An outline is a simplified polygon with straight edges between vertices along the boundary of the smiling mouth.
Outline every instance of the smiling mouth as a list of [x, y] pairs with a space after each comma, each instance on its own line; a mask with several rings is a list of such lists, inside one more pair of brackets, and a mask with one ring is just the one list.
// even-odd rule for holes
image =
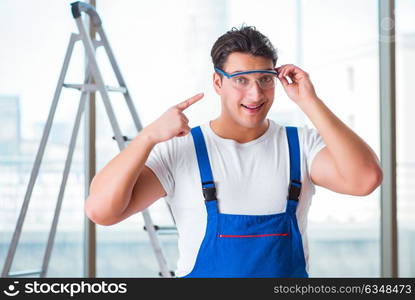
[[258, 111], [263, 106], [265, 102], [261, 104], [256, 106], [247, 106], [243, 104], [240, 105], [242, 106], [250, 111]]

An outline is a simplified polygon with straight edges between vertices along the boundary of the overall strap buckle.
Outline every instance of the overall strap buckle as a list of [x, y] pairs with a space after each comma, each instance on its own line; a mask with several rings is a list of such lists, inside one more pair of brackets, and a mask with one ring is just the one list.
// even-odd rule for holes
[[301, 192], [301, 185], [302, 185], [301, 181], [296, 181], [298, 180], [291, 179], [290, 181], [288, 197], [288, 200], [292, 200], [299, 201], [299, 197]]
[[[206, 201], [218, 200], [216, 198], [216, 188], [213, 181], [209, 181], [207, 182], [203, 182], [202, 185], [202, 189], [203, 195]], [[209, 187], [204, 187], [204, 185], [214, 185]]]

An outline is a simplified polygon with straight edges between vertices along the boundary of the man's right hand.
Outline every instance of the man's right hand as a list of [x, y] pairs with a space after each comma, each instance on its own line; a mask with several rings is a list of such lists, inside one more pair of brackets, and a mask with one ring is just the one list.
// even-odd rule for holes
[[183, 112], [186, 109], [198, 101], [203, 98], [204, 94], [200, 93], [170, 108], [165, 112], [156, 120], [144, 128], [140, 133], [148, 135], [155, 144], [161, 142], [166, 141], [174, 137], [179, 137], [187, 135], [191, 129], [188, 125], [189, 121]]

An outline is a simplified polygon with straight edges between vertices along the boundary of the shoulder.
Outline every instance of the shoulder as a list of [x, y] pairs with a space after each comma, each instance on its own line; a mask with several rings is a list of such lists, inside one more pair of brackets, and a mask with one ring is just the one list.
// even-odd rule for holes
[[286, 134], [287, 127], [292, 127], [297, 129], [298, 136], [300, 140], [308, 139], [308, 138], [312, 137], [319, 136], [319, 135], [318, 131], [314, 128], [308, 125], [295, 126], [293, 125], [280, 125], [275, 123], [278, 129], [277, 131], [278, 131], [282, 132]]
[[318, 130], [314, 128], [307, 125], [305, 125], [298, 128], [300, 142], [303, 146], [305, 152], [310, 154], [324, 147], [325, 145], [324, 141], [321, 136]]
[[317, 136], [319, 135], [318, 130], [308, 125], [304, 125], [302, 126], [297, 127], [299, 132], [299, 135], [301, 135], [301, 137], [305, 138]]
[[173, 162], [176, 164], [182, 163], [185, 158], [190, 156], [194, 150], [194, 145], [192, 136], [190, 132], [187, 135], [179, 137], [174, 137], [168, 140], [163, 142], [156, 145], [155, 148], [157, 147], [158, 149], [162, 154], [162, 155], [167, 157], [169, 161]]
[[285, 126], [276, 124], [278, 128], [277, 132], [279, 132], [279, 139], [285, 139], [284, 144], [288, 142], [287, 135], [287, 130], [286, 132], [287, 127], [295, 127], [297, 130], [299, 144], [301, 151], [302, 155], [307, 159], [307, 163], [311, 163], [314, 157], [321, 149], [325, 147], [325, 143], [317, 129], [314, 128], [309, 125], [293, 126]]
[[[321, 144], [323, 142], [318, 130], [308, 125], [303, 125], [301, 126], [291, 126], [296, 128], [297, 130], [299, 142], [300, 146], [307, 152], [315, 145], [317, 144]], [[288, 126], [286, 126], [285, 128], [284, 126], [284, 131], [285, 131]]]
[[279, 142], [283, 142], [284, 143], [288, 142], [288, 132], [287, 128], [291, 127], [296, 129], [299, 142], [300, 145], [302, 145], [305, 139], [306, 141], [308, 137], [313, 134], [313, 129], [308, 127], [307, 125], [302, 126], [286, 125], [279, 124], [272, 120], [270, 120], [272, 128], [272, 135], [277, 138]]

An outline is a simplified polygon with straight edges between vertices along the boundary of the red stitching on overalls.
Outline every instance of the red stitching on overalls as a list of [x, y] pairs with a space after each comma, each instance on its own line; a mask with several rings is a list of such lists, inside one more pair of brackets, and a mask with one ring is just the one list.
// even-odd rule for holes
[[241, 238], [258, 237], [276, 236], [288, 236], [288, 233], [278, 233], [274, 234], [267, 234], [249, 235], [231, 235], [219, 234], [219, 237], [224, 238], [222, 237], [235, 238]]

